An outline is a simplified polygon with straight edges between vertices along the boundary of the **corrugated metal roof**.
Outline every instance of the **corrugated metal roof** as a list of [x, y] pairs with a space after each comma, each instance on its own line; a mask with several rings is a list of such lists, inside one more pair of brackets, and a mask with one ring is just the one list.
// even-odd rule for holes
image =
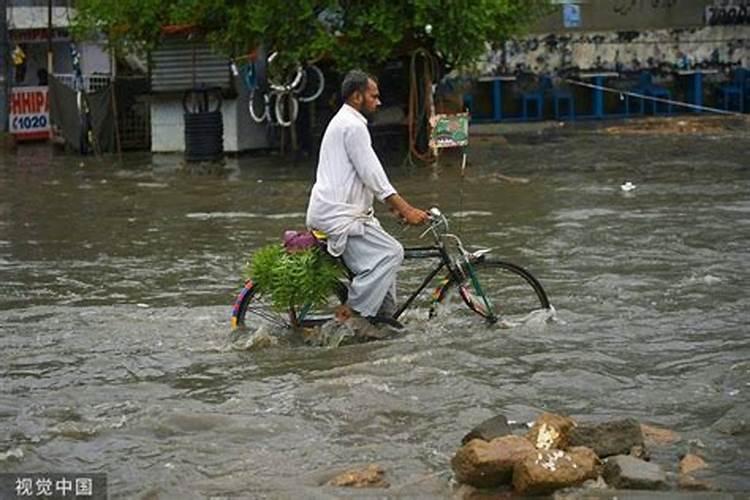
[[[48, 27], [48, 10], [47, 6], [41, 7], [17, 6], [8, 6], [6, 15], [9, 30], [38, 29]], [[69, 18], [75, 17], [75, 10], [64, 7], [53, 7], [52, 12], [52, 22], [53, 28], [67, 28], [69, 25]]]
[[179, 92], [198, 87], [218, 87], [224, 90], [229, 89], [231, 84], [229, 63], [229, 59], [214, 52], [206, 42], [181, 39], [165, 39], [152, 54], [151, 86], [153, 92]]

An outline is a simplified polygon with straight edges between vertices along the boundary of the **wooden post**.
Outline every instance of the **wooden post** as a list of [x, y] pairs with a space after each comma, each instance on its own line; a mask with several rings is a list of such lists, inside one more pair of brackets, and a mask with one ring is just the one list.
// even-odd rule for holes
[[47, 39], [47, 67], [48, 75], [50, 76], [54, 73], [53, 58], [53, 47], [52, 40], [53, 22], [52, 15], [53, 11], [52, 4], [52, 0], [48, 0], [48, 16]]
[[111, 52], [111, 96], [112, 109], [114, 117], [115, 136], [117, 153], [120, 162], [122, 162], [122, 153], [119, 123], [116, 87], [116, 50], [112, 47]]
[[110, 86], [112, 109], [114, 117], [115, 137], [116, 143], [116, 147], [118, 155], [119, 161], [122, 162], [122, 153], [120, 133], [119, 126], [119, 122], [117, 102], [116, 84], [116, 80], [113, 78]]
[[0, 19], [0, 132], [8, 131], [9, 100], [9, 78], [11, 65], [9, 55], [8, 31], [7, 16], [8, 0], [0, 0], [0, 12], [4, 13]]

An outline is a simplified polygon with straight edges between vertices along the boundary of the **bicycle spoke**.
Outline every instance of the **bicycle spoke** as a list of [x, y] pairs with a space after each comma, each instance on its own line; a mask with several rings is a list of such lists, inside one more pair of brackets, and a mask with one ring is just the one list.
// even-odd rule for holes
[[488, 259], [476, 262], [472, 267], [471, 276], [460, 284], [452, 280], [441, 291], [442, 297], [441, 302], [445, 301], [450, 294], [457, 291], [463, 302], [469, 308], [457, 308], [453, 313], [457, 315], [475, 313], [492, 322], [500, 318], [514, 318], [524, 316], [533, 311], [541, 309], [549, 309], [549, 302], [546, 293], [539, 282], [527, 271], [516, 265], [501, 261]]
[[[251, 328], [258, 328], [254, 324], [258, 318], [283, 328], [293, 327], [290, 312], [277, 312], [263, 295], [258, 293], [252, 285], [246, 285], [245, 289], [239, 294], [234, 306], [232, 324], [236, 327], [244, 325]], [[307, 306], [300, 309], [305, 313], [297, 318], [304, 325], [311, 322], [316, 323], [327, 318], [332, 318], [332, 312], [335, 306], [346, 301], [346, 285], [342, 282], [337, 288], [334, 293], [325, 304], [317, 308]]]
[[281, 319], [278, 313], [271, 312], [264, 310], [265, 306], [259, 305], [254, 307], [248, 307], [246, 314], [252, 314], [259, 317], [264, 319], [273, 324], [284, 327], [288, 327], [289, 323]]

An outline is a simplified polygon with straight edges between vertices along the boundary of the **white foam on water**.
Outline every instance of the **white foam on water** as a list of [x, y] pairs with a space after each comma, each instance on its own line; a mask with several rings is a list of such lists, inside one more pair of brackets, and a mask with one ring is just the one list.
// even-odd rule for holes
[[270, 219], [275, 220], [297, 218], [304, 218], [306, 214], [302, 212], [296, 212], [272, 214], [265, 214], [250, 212], [197, 212], [186, 214], [187, 218], [202, 220], [219, 219], [232, 219], [251, 218]]
[[720, 277], [709, 274], [703, 275], [691, 275], [690, 277], [682, 279], [678, 284], [680, 286], [706, 285], [710, 286], [719, 284], [723, 282], [723, 281]]
[[18, 447], [10, 449], [6, 452], [0, 453], [0, 462], [3, 462], [15, 459], [19, 461], [24, 458], [24, 453], [22, 448]]
[[474, 211], [468, 210], [470, 211], [460, 211], [451, 213], [450, 216], [452, 218], [465, 218], [479, 216], [491, 216], [495, 215], [491, 212], [485, 211]]

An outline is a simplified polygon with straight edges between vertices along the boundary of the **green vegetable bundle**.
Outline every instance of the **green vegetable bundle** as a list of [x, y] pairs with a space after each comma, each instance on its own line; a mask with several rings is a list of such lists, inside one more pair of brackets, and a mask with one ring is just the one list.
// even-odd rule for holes
[[270, 299], [274, 308], [281, 312], [290, 310], [295, 311], [306, 305], [324, 305], [336, 291], [343, 276], [343, 268], [336, 261], [326, 254], [318, 246], [294, 252], [287, 252], [282, 244], [271, 244], [256, 250], [246, 267], [246, 271], [260, 293]]

